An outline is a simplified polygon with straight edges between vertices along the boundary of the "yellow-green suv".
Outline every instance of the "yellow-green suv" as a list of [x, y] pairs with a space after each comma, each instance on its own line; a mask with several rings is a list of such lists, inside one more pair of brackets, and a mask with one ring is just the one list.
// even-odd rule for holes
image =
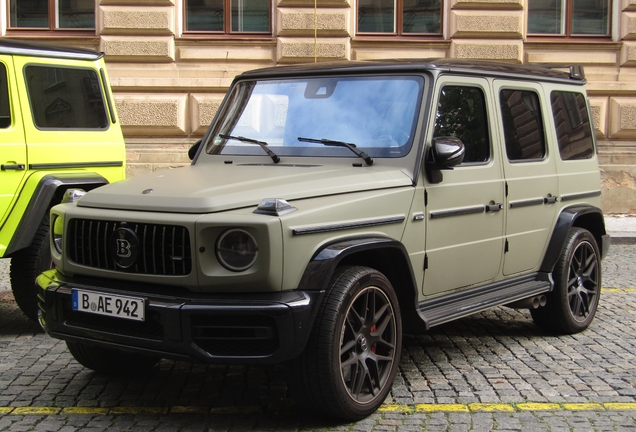
[[32, 319], [37, 319], [37, 292], [35, 282], [37, 275], [52, 265], [48, 241], [50, 207], [63, 201], [64, 192], [70, 188], [92, 189], [125, 177], [125, 147], [121, 130], [112, 101], [102, 54], [89, 50], [56, 47], [0, 38], [0, 258], [11, 258], [10, 278], [15, 299], [23, 312]]
[[279, 67], [243, 73], [235, 80], [189, 167], [136, 177], [89, 192], [77, 200], [52, 208], [52, 255], [56, 268], [41, 274], [42, 324], [49, 335], [66, 340], [70, 352], [81, 364], [101, 372], [132, 372], [152, 367], [161, 357], [227, 364], [290, 363], [289, 384], [296, 388], [305, 405], [348, 421], [371, 414], [389, 393], [400, 362], [403, 321], [431, 327], [500, 305], [529, 309], [536, 324], [547, 331], [569, 334], [583, 331], [592, 323], [601, 295], [601, 260], [610, 245], [600, 208], [600, 179], [594, 135], [581, 68], [572, 67], [569, 73], [538, 67], [441, 59], [422, 61], [376, 61]]

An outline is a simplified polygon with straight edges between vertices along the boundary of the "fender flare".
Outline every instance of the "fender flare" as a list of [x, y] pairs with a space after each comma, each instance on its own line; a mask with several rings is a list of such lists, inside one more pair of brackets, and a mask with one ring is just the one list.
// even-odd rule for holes
[[[575, 205], [563, 209], [558, 218], [546, 251], [540, 270], [541, 272], [550, 273], [553, 271], [565, 243], [566, 238], [570, 229], [575, 226], [581, 226], [591, 231], [596, 239], [599, 248], [603, 257], [605, 256], [609, 247], [609, 237], [606, 232], [604, 222], [603, 213], [599, 208], [588, 205]], [[586, 223], [582, 224], [576, 222], [586, 218]], [[594, 222], [597, 218], [600, 222]]]
[[80, 187], [86, 190], [90, 190], [109, 183], [107, 179], [98, 174], [92, 173], [84, 173], [78, 174], [69, 173], [65, 174], [48, 174], [42, 177], [31, 196], [16, 230], [9, 243], [4, 257], [9, 257], [17, 252], [30, 246], [45, 213], [47, 213], [53, 205], [60, 202], [63, 194], [67, 189], [72, 188]]
[[382, 237], [357, 237], [337, 240], [324, 246], [316, 252], [306, 267], [301, 279], [298, 289], [305, 291], [328, 291], [328, 285], [332, 275], [340, 263], [344, 262], [354, 265], [368, 265], [366, 260], [370, 256], [364, 257], [359, 254], [388, 251], [394, 254], [398, 254], [402, 259], [402, 263], [389, 262], [381, 260], [382, 255], [374, 256], [380, 264], [373, 267], [384, 273], [394, 286], [396, 294], [401, 303], [405, 306], [403, 313], [416, 310], [418, 295], [416, 280], [407, 250], [401, 242], [390, 238]]

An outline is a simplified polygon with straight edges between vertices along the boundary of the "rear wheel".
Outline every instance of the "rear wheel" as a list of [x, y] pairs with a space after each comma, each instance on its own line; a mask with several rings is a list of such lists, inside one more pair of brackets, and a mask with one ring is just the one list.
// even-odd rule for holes
[[81, 343], [66, 341], [67, 347], [75, 360], [84, 366], [97, 372], [108, 374], [130, 374], [147, 372], [155, 366], [161, 359], [157, 357], [149, 356], [112, 349], [89, 345]]
[[581, 228], [572, 228], [569, 232], [561, 255], [553, 272], [555, 286], [553, 291], [548, 294], [546, 306], [531, 310], [531, 314], [536, 324], [546, 331], [562, 334], [573, 334], [583, 331], [591, 324], [599, 304], [601, 284], [601, 260], [599, 250], [594, 237], [589, 231]]
[[300, 396], [311, 407], [328, 416], [348, 420], [358, 420], [371, 414], [380, 406], [390, 391], [399, 366], [402, 331], [401, 317], [397, 298], [391, 285], [384, 275], [370, 268], [356, 266], [339, 269], [331, 279], [331, 285], [314, 325], [308, 345], [295, 366], [295, 383], [300, 389]]
[[11, 260], [10, 273], [11, 285], [14, 297], [18, 306], [25, 315], [32, 320], [37, 322], [37, 310], [38, 312], [37, 297], [38, 287], [35, 281], [39, 274], [52, 267], [52, 262], [49, 241], [49, 216], [47, 213], [43, 218], [30, 246], [14, 255]]

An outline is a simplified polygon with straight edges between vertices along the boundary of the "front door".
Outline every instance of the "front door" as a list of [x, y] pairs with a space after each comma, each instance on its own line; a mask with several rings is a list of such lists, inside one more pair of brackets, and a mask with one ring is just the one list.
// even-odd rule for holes
[[26, 171], [27, 163], [27, 154], [23, 127], [20, 115], [19, 102], [17, 98], [17, 91], [13, 74], [12, 59], [8, 56], [0, 56], [0, 227], [4, 222], [19, 191], [19, 187]]
[[427, 265], [425, 270], [423, 293], [428, 296], [461, 288], [466, 288], [495, 280], [500, 272], [504, 241], [503, 237], [505, 208], [503, 207], [505, 190], [498, 146], [493, 142], [497, 137], [492, 126], [495, 115], [487, 80], [469, 77], [443, 77], [438, 80], [434, 104], [438, 109], [432, 133], [428, 134], [428, 144], [436, 136], [452, 136], [461, 139], [465, 146], [466, 152], [463, 163], [452, 170], [442, 171], [443, 178], [441, 182], [427, 185], [427, 207], [426, 249]]

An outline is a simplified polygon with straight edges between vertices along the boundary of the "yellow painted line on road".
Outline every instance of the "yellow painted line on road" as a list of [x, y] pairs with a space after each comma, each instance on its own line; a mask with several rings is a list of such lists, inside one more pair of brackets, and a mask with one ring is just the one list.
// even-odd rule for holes
[[[525, 402], [523, 403], [477, 403], [455, 404], [416, 404], [412, 405], [400, 404], [384, 404], [377, 411], [383, 413], [395, 413], [404, 414], [442, 412], [453, 413], [496, 412], [553, 411], [636, 411], [636, 402], [580, 403], [559, 403]], [[91, 416], [102, 415], [153, 415], [162, 416], [170, 414], [183, 414], [206, 415], [210, 414], [225, 415], [239, 414], [244, 415], [262, 414], [264, 410], [259, 406], [240, 406], [218, 407], [213, 408], [202, 406], [174, 406], [170, 407], [115, 407], [111, 408], [95, 407], [0, 407], [0, 416], [5, 415], [87, 415]]]
[[554, 403], [519, 403], [515, 404], [516, 408], [521, 411], [551, 411], [562, 410], [561, 405]]
[[592, 411], [603, 410], [604, 406], [599, 403], [564, 403], [563, 406], [566, 411]]
[[606, 288], [602, 288], [601, 291], [604, 292], [621, 292], [634, 293], [636, 292], [636, 288], [614, 288], [608, 287]]
[[105, 415], [110, 412], [110, 408], [88, 407], [67, 407], [62, 410], [62, 414], [77, 415]]
[[415, 404], [415, 412], [469, 412], [468, 406], [465, 404]]
[[131, 414], [136, 415], [140, 414], [163, 415], [168, 414], [169, 408], [167, 407], [115, 407], [110, 409], [109, 414], [117, 415], [122, 414]]
[[509, 404], [501, 403], [472, 403], [467, 405], [470, 411], [475, 411], [496, 412], [515, 412], [515, 407]]
[[18, 415], [54, 415], [59, 413], [63, 408], [51, 407], [18, 407], [14, 408], [11, 414]]

